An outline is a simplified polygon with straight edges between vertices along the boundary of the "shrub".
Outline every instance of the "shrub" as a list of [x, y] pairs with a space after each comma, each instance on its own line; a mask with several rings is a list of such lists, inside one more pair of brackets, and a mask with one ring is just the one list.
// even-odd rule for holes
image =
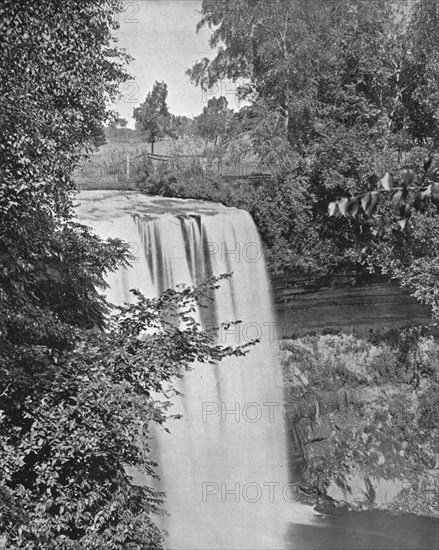
[[[19, 405], [21, 422], [13, 421], [13, 412], [3, 411], [0, 415], [0, 492], [7, 504], [1, 519], [1, 531], [6, 537], [10, 548], [33, 550], [75, 549], [79, 550], [157, 548], [162, 547], [163, 535], [153, 522], [153, 516], [159, 513], [165, 496], [148, 486], [137, 487], [126, 469], [128, 465], [154, 478], [156, 466], [149, 452], [149, 432], [151, 423], [164, 423], [169, 413], [168, 397], [159, 403], [155, 395], [190, 368], [193, 363], [217, 361], [228, 355], [243, 355], [247, 346], [234, 349], [215, 345], [215, 330], [204, 333], [187, 315], [196, 305], [208, 299], [208, 295], [216, 286], [216, 278], [196, 288], [187, 287], [177, 291], [169, 290], [159, 298], [148, 300], [136, 291], [137, 302], [123, 307], [110, 321], [105, 332], [95, 329], [85, 331], [74, 349], [58, 355], [51, 377], [45, 379], [39, 392], [30, 393]], [[8, 397], [11, 390], [7, 387], [3, 393]]]
[[198, 161], [193, 161], [189, 164], [175, 157], [172, 162], [160, 165], [155, 172], [137, 183], [138, 189], [147, 194], [178, 198], [187, 198], [218, 202], [228, 206], [234, 206], [249, 209], [249, 197], [248, 188], [243, 191], [241, 182], [228, 183], [221, 175], [214, 173], [205, 173]]
[[431, 385], [421, 394], [420, 399], [418, 412], [419, 416], [419, 425], [423, 428], [429, 430], [437, 430], [439, 423], [439, 385], [437, 380]]

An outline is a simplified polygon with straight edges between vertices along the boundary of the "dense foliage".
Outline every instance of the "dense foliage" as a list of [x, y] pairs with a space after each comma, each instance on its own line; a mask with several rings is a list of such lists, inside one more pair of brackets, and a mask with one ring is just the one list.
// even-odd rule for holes
[[383, 0], [296, 0], [292, 1], [230, 0], [221, 3], [204, 0], [199, 28], [207, 26], [212, 30], [211, 45], [217, 47], [217, 55], [211, 60], [204, 58], [188, 71], [192, 81], [207, 90], [224, 78], [245, 80], [238, 93], [250, 103], [234, 119], [240, 129], [234, 135], [250, 137], [253, 152], [257, 154], [262, 165], [275, 174], [250, 208], [270, 250], [271, 267], [276, 270], [349, 268], [362, 272], [366, 270], [383, 271], [382, 259], [390, 248], [395, 263], [386, 265], [387, 271], [398, 277], [405, 268], [404, 277], [421, 292], [423, 283], [415, 270], [410, 270], [409, 256], [418, 257], [414, 234], [422, 232], [429, 255], [422, 263], [434, 280], [435, 266], [431, 259], [436, 248], [436, 232], [427, 233], [435, 223], [436, 209], [429, 207], [425, 218], [415, 216], [415, 221], [401, 229], [389, 199], [382, 198], [382, 209], [377, 215], [389, 212], [389, 229], [385, 232], [361, 207], [355, 217], [338, 216], [328, 217], [328, 204], [343, 197], [359, 196], [376, 191], [376, 183], [387, 171], [398, 175], [401, 170], [412, 170], [421, 178], [416, 185], [426, 186], [436, 180], [438, 132], [439, 29], [435, 3]]
[[[2, 531], [10, 548], [41, 548], [116, 549], [161, 547], [163, 537], [153, 520], [153, 515], [165, 512], [160, 508], [165, 496], [147, 485], [137, 487], [129, 473], [127, 466], [153, 478], [155, 464], [149, 454], [151, 424], [161, 425], [172, 412], [168, 410], [173, 393], [171, 383], [196, 361], [212, 362], [226, 355], [243, 353], [243, 349], [223, 348], [215, 344], [215, 329], [204, 334], [191, 318], [194, 307], [209, 300], [208, 293], [217, 286], [213, 280], [199, 287], [166, 292], [160, 298], [148, 300], [138, 293], [136, 303], [122, 307], [103, 331], [94, 329], [78, 334], [75, 349], [55, 352], [53, 366], [48, 364], [38, 379], [38, 388], [23, 397], [15, 419], [8, 409], [2, 410], [2, 484], [3, 490]], [[10, 397], [11, 384], [2, 392]]]

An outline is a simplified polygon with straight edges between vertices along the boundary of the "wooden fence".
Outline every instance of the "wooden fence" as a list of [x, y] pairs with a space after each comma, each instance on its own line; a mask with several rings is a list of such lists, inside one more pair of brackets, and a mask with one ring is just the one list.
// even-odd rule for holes
[[73, 175], [75, 181], [81, 189], [126, 189], [135, 188], [137, 182], [147, 174], [153, 174], [162, 164], [169, 164], [173, 161], [177, 161], [198, 166], [206, 175], [213, 174], [221, 175], [225, 179], [229, 181], [242, 180], [250, 182], [265, 180], [273, 175], [268, 172], [261, 171], [257, 163], [248, 162], [236, 163], [221, 162], [214, 158], [202, 155], [172, 155], [153, 154], [144, 152], [140, 155], [125, 154], [123, 158], [109, 162], [96, 158], [76, 169]]

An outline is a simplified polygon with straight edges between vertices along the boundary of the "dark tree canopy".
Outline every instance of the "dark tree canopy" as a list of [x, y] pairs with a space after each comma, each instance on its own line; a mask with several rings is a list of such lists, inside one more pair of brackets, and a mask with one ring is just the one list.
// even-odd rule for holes
[[[2, 53], [0, 60], [0, 85], [2, 101], [0, 107], [2, 162], [0, 168], [0, 239], [2, 267], [0, 274], [1, 302], [1, 334], [3, 341], [0, 360], [3, 388], [11, 382], [12, 388], [24, 375], [32, 383], [32, 370], [45, 369], [54, 350], [67, 348], [72, 344], [75, 329], [102, 325], [105, 308], [93, 285], [102, 284], [104, 271], [114, 268], [123, 251], [119, 244], [106, 248], [84, 228], [79, 227], [71, 219], [72, 192], [74, 188], [72, 173], [74, 167], [92, 147], [93, 142], [108, 114], [108, 100], [116, 98], [119, 84], [127, 78], [123, 65], [126, 55], [118, 53], [111, 41], [111, 31], [118, 26], [113, 17], [120, 7], [118, 2], [95, 0], [85, 3], [68, 2], [61, 4], [40, 0], [25, 7], [12, 1], [4, 1], [0, 8], [0, 38]], [[27, 385], [23, 383], [19, 392], [26, 395]]]
[[121, 9], [117, 0], [60, 3], [39, 1], [27, 4], [25, 10], [21, 3], [5, 0], [0, 7], [0, 39], [2, 55], [0, 61], [0, 84], [1, 90], [0, 119], [1, 123], [0, 148], [2, 152], [0, 199], [0, 208], [2, 213], [33, 201], [41, 205], [47, 201], [58, 210], [64, 207], [66, 194], [74, 187], [70, 175], [75, 165], [94, 140], [107, 116], [108, 101], [117, 98], [119, 84], [128, 78], [122, 66], [128, 56], [116, 50], [110, 34], [117, 26], [113, 13]]

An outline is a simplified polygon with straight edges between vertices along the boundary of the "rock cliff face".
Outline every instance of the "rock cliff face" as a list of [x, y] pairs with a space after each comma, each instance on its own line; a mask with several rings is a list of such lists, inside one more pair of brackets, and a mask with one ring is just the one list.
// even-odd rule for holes
[[385, 344], [375, 345], [352, 336], [315, 336], [283, 341], [281, 355], [287, 387], [287, 412], [291, 435], [291, 463], [299, 494], [315, 501], [347, 506], [353, 509], [383, 509], [439, 517], [437, 508], [439, 464], [437, 453], [439, 438], [438, 420], [437, 377], [439, 370], [439, 347], [432, 338], [413, 338], [411, 345], [403, 349]]
[[291, 274], [284, 276], [272, 276], [272, 283], [275, 305], [281, 336], [285, 338], [323, 329], [333, 329], [365, 335], [371, 329], [388, 329], [394, 327], [406, 327], [429, 323], [431, 315], [430, 309], [411, 297], [409, 289], [402, 289], [395, 280], [390, 282], [377, 278], [358, 284], [352, 275], [344, 274], [329, 276], [296, 276]]

